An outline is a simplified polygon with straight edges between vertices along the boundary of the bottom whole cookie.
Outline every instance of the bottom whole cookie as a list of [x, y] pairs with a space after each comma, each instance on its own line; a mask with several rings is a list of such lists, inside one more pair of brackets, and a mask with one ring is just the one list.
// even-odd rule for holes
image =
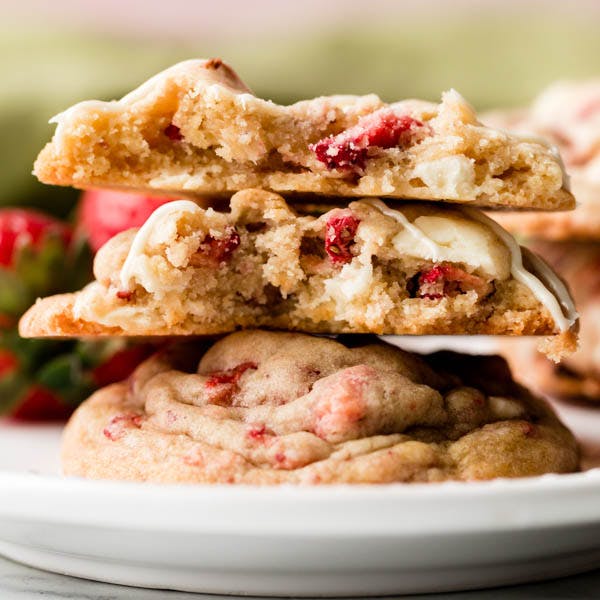
[[420, 357], [375, 340], [364, 346], [364, 336], [334, 339], [282, 332], [246, 331], [229, 335], [211, 346], [201, 341], [172, 347], [145, 361], [128, 381], [98, 391], [78, 409], [65, 429], [62, 459], [65, 474], [94, 478], [176, 483], [303, 484], [419, 482], [517, 477], [577, 471], [579, 455], [575, 440], [545, 403], [514, 383], [504, 361], [496, 357], [475, 357], [446, 353]]

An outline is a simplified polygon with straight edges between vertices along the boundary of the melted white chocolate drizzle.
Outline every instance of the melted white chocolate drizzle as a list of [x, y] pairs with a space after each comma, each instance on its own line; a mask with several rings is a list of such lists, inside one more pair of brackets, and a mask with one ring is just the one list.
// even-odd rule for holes
[[120, 273], [120, 283], [123, 290], [130, 290], [131, 280], [135, 277], [136, 263], [140, 255], [144, 252], [151, 234], [158, 225], [173, 214], [179, 212], [195, 213], [202, 210], [198, 205], [189, 200], [176, 200], [165, 204], [157, 208], [150, 216], [136, 234], [130, 248], [127, 256]]
[[414, 237], [415, 241], [426, 247], [429, 251], [429, 255], [422, 256], [435, 262], [440, 260], [440, 250], [439, 245], [414, 224], [410, 222], [402, 212], [391, 209], [381, 200], [372, 198], [363, 200], [366, 203], [372, 206], [378, 210], [384, 215], [394, 219], [398, 222]]
[[571, 297], [566, 287], [560, 279], [539, 257], [528, 251], [528, 258], [535, 270], [545, 281], [546, 285], [539, 278], [524, 267], [522, 249], [515, 239], [495, 221], [479, 210], [469, 207], [459, 206], [460, 210], [469, 217], [491, 228], [508, 248], [511, 255], [511, 274], [513, 278], [529, 288], [532, 293], [541, 304], [546, 307], [560, 331], [568, 331], [579, 317]]
[[[541, 304], [546, 307], [560, 331], [568, 331], [578, 317], [576, 310], [570, 295], [564, 284], [544, 262], [532, 253], [527, 254], [529, 259], [536, 271], [544, 279], [545, 285], [539, 278], [524, 267], [521, 248], [514, 238], [497, 223], [477, 209], [458, 205], [452, 206], [461, 212], [467, 217], [480, 223], [493, 231], [509, 250], [511, 258], [511, 273], [512, 277], [527, 287]], [[417, 226], [409, 221], [400, 211], [392, 210], [379, 199], [366, 199], [365, 202], [377, 209], [383, 214], [396, 220], [411, 233], [417, 243], [428, 248], [429, 253], [422, 257], [436, 262], [441, 254], [441, 248]]]

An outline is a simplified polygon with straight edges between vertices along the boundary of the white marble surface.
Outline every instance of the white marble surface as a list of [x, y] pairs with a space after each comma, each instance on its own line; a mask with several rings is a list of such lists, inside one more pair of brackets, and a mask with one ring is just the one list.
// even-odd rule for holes
[[[204, 595], [141, 589], [99, 583], [41, 571], [21, 565], [0, 557], [0, 600], [57, 600], [61, 599], [78, 600], [185, 600], [204, 598], [208, 600], [231, 600], [229, 596]], [[600, 596], [600, 570], [594, 572], [548, 582], [498, 589], [447, 594], [411, 596], [404, 596], [403, 599], [425, 600], [429, 598], [433, 600], [563, 600], [571, 599], [584, 600], [597, 600]]]

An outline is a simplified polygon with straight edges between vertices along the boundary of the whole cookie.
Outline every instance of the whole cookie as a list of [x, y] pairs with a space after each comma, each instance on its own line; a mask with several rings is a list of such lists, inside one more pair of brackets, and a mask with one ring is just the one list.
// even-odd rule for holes
[[502, 359], [443, 354], [422, 358], [380, 342], [353, 347], [361, 338], [329, 339], [300, 334], [258, 331], [234, 333], [216, 343], [204, 354], [201, 342], [173, 348], [146, 361], [129, 381], [103, 389], [81, 406], [66, 427], [62, 456], [64, 473], [83, 477], [176, 483], [301, 484], [422, 482], [518, 477], [577, 470], [579, 453], [573, 436], [557, 419], [548, 406], [514, 383]]

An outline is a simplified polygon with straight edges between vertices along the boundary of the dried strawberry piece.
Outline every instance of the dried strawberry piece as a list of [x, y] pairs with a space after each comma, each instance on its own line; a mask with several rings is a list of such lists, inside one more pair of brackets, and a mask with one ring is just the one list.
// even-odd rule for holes
[[232, 384], [236, 385], [239, 381], [244, 372], [250, 369], [257, 369], [258, 365], [253, 362], [244, 362], [231, 369], [223, 371], [219, 371], [212, 373], [205, 383], [205, 387], [214, 387], [221, 384]]
[[267, 430], [266, 425], [262, 424], [263, 425], [257, 425], [250, 427], [247, 432], [247, 436], [251, 439], [258, 441], [264, 441], [264, 439], [267, 434]]
[[129, 290], [120, 290], [116, 292], [116, 297], [123, 300], [128, 301], [132, 298], [133, 294], [133, 291]]
[[182, 141], [183, 137], [180, 131], [180, 128], [175, 125], [171, 123], [164, 130], [165, 135], [172, 141]]
[[322, 382], [318, 390], [317, 400], [314, 410], [315, 423], [314, 428], [314, 433], [323, 439], [329, 440], [340, 436], [345, 437], [348, 431], [353, 430], [361, 419], [365, 417], [367, 406], [365, 398], [365, 388], [377, 375], [376, 370], [365, 364], [347, 368], [330, 377]]
[[473, 290], [483, 293], [489, 288], [489, 284], [479, 277], [468, 273], [462, 269], [453, 265], [446, 263], [441, 263], [434, 266], [430, 269], [419, 274], [417, 280], [416, 298], [438, 299], [448, 296], [452, 297]]
[[196, 254], [192, 260], [192, 264], [202, 264], [207, 260], [214, 263], [220, 264], [228, 261], [231, 256], [240, 244], [240, 237], [235, 227], [229, 226], [225, 231], [225, 235], [221, 238], [216, 238], [209, 234], [204, 239], [201, 243]]
[[237, 385], [232, 383], [216, 383], [213, 385], [205, 385], [205, 396], [204, 398], [207, 404], [222, 406], [231, 406], [232, 402], [232, 398], [237, 389]]
[[354, 258], [350, 248], [354, 243], [354, 238], [360, 221], [353, 214], [348, 208], [343, 210], [337, 211], [326, 221], [325, 244], [325, 249], [331, 261], [335, 264], [344, 264], [349, 262]]
[[195, 448], [181, 458], [184, 463], [189, 466], [202, 466], [204, 463], [204, 457], [202, 452], [199, 448]]
[[107, 426], [104, 428], [103, 433], [105, 437], [112, 441], [117, 441], [124, 436], [126, 429], [135, 428], [140, 428], [143, 420], [142, 415], [131, 413], [127, 414], [117, 415], [112, 418]]
[[538, 431], [535, 425], [531, 423], [527, 422], [523, 422], [522, 425], [522, 430], [523, 434], [527, 437], [534, 437], [537, 435]]
[[407, 115], [397, 115], [392, 109], [383, 109], [360, 118], [356, 125], [336, 135], [332, 135], [309, 146], [319, 161], [325, 164], [328, 169], [354, 170], [359, 171], [363, 170], [372, 148], [386, 149], [396, 147], [407, 147], [419, 139], [425, 127], [422, 122]]

